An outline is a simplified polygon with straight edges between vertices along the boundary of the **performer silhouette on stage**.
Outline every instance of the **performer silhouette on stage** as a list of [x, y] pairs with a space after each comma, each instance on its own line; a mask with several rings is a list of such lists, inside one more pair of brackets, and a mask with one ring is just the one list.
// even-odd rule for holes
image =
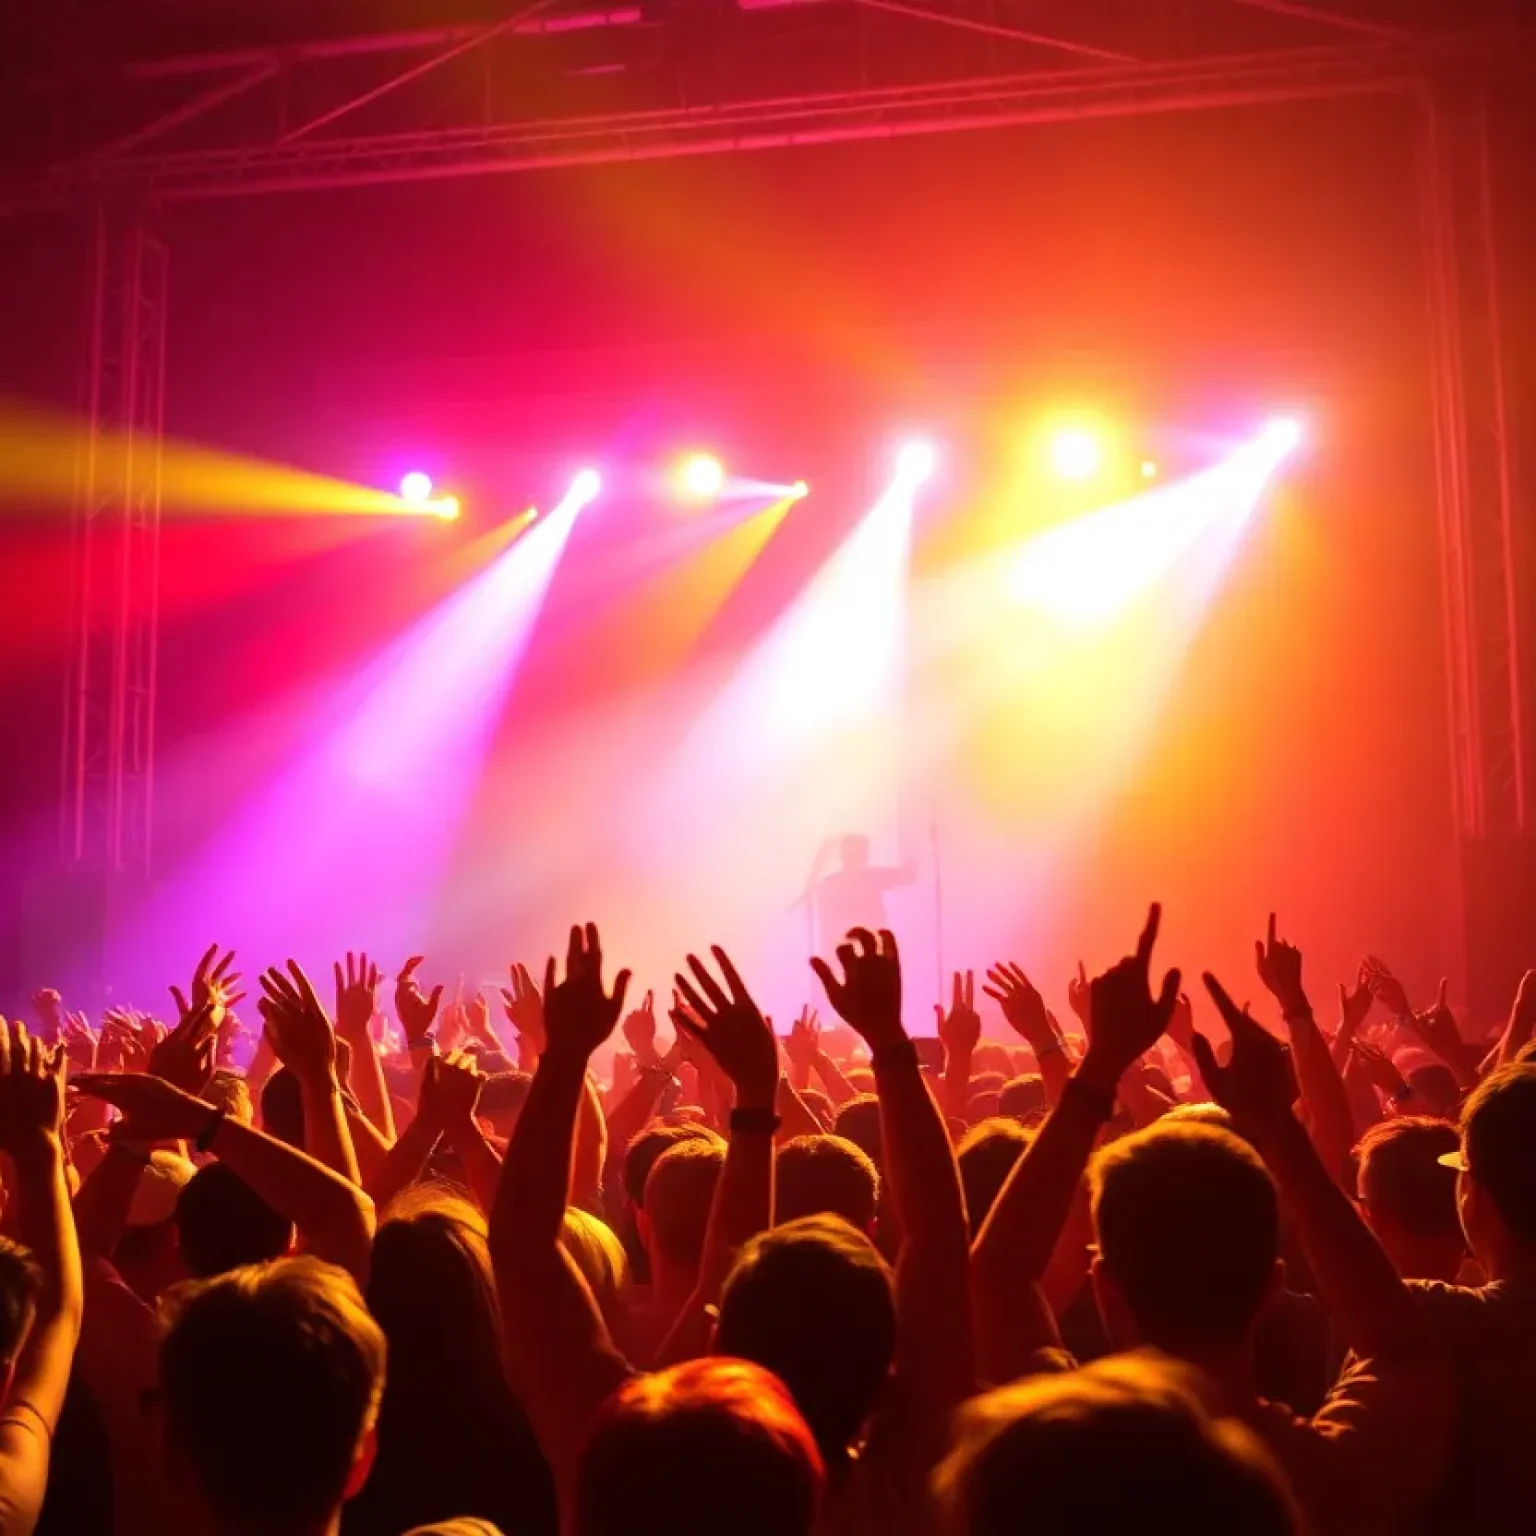
[[[871, 866], [869, 837], [861, 834], [846, 834], [826, 840], [819, 850], [799, 905], [814, 913], [813, 943], [823, 952], [831, 952], [852, 928], [863, 927], [875, 931], [889, 926], [884, 893], [889, 889], [911, 883], [916, 877], [915, 864], [909, 859], [896, 866]], [[835, 851], [839, 857], [839, 867], [830, 871], [826, 869]]]

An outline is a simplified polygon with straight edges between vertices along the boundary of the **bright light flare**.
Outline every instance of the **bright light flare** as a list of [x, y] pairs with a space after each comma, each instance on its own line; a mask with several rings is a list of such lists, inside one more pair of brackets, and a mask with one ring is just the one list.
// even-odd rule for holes
[[1073, 481], [1085, 481], [1097, 474], [1104, 460], [1104, 445], [1099, 434], [1088, 427], [1067, 427], [1057, 431], [1050, 441], [1050, 460], [1053, 471], [1060, 478]]
[[429, 475], [419, 470], [414, 470], [405, 474], [400, 481], [399, 492], [402, 499], [410, 504], [420, 506], [424, 505], [432, 498], [433, 482]]
[[676, 491], [681, 498], [689, 502], [702, 503], [711, 501], [719, 495], [726, 483], [725, 467], [719, 458], [709, 453], [692, 453], [685, 456], [677, 466], [674, 477]]
[[584, 468], [577, 473], [572, 482], [564, 502], [578, 510], [592, 503], [602, 491], [602, 481], [599, 472], [591, 468]]
[[428, 510], [439, 519], [446, 521], [455, 521], [461, 516], [461, 505], [458, 498], [452, 495], [447, 495], [427, 504]]
[[932, 442], [920, 439], [907, 442], [899, 449], [896, 460], [896, 473], [899, 480], [911, 487], [920, 484], [932, 477], [938, 466], [938, 450]]
[[1302, 446], [1306, 437], [1305, 425], [1300, 419], [1292, 416], [1282, 416], [1271, 419], [1264, 427], [1262, 441], [1279, 457], [1284, 457], [1294, 452]]
[[810, 485], [803, 479], [795, 482], [790, 486], [787, 495], [787, 499], [794, 501], [805, 499], [810, 493]]

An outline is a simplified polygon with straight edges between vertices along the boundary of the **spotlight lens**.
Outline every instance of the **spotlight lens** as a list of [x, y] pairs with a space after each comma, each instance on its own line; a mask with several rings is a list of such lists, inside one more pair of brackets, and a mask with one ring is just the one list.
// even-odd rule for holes
[[810, 487], [804, 479], [795, 481], [789, 490], [793, 499], [803, 499], [810, 494]]
[[712, 455], [704, 453], [689, 454], [681, 463], [677, 473], [678, 490], [689, 500], [706, 501], [718, 495], [725, 483], [725, 469], [720, 460]]
[[450, 495], [438, 499], [433, 508], [436, 516], [445, 521], [457, 520], [461, 512], [460, 502], [456, 496]]
[[1305, 437], [1305, 429], [1303, 423], [1295, 417], [1279, 417], [1271, 420], [1264, 429], [1264, 439], [1279, 453], [1290, 453], [1300, 447]]
[[1102, 449], [1098, 437], [1091, 431], [1081, 428], [1072, 428], [1058, 432], [1052, 441], [1050, 453], [1052, 466], [1058, 476], [1070, 480], [1085, 480], [1097, 473], [1102, 457]]
[[577, 503], [584, 506], [594, 500], [600, 492], [602, 484], [600, 474], [594, 469], [588, 468], [580, 471], [573, 480], [570, 493]]
[[421, 471], [411, 471], [404, 475], [400, 482], [399, 491], [401, 498], [410, 503], [419, 505], [428, 501], [432, 493], [433, 483], [429, 475]]
[[1147, 460], [1142, 462], [1140, 469], [1141, 474], [1143, 478], [1148, 480], [1156, 478], [1158, 471], [1158, 465], [1153, 461]]
[[937, 466], [938, 452], [930, 442], [918, 440], [906, 444], [900, 449], [897, 459], [897, 472], [903, 478], [917, 484], [931, 477]]

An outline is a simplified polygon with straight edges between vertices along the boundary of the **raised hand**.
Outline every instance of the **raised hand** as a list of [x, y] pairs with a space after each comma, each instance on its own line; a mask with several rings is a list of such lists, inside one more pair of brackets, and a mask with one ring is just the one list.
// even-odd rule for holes
[[65, 1013], [63, 1028], [63, 1038], [69, 1070], [73, 1073], [89, 1072], [96, 1069], [99, 1038], [82, 1012]]
[[423, 1073], [417, 1113], [426, 1126], [440, 1133], [446, 1133], [469, 1122], [473, 1117], [485, 1076], [476, 1066], [471, 1056], [455, 1051], [446, 1056], [429, 1058]]
[[1268, 920], [1267, 939], [1255, 941], [1256, 967], [1261, 981], [1278, 1002], [1284, 1016], [1310, 1011], [1302, 981], [1302, 955], [1299, 949], [1276, 935], [1276, 916], [1272, 911]]
[[1340, 1014], [1339, 1031], [1348, 1039], [1352, 1039], [1368, 1018], [1375, 1000], [1366, 968], [1363, 963], [1357, 975], [1356, 987], [1352, 990], [1343, 982], [1338, 984], [1338, 993]]
[[1193, 1004], [1188, 994], [1181, 992], [1178, 997], [1168, 1023], [1166, 1031], [1167, 1036], [1184, 1052], [1191, 1053], [1193, 1048], [1194, 1024]]
[[19, 1161], [47, 1152], [59, 1153], [62, 1149], [64, 1116], [64, 1053], [62, 1045], [47, 1050], [40, 1038], [30, 1035], [21, 1021], [7, 1022], [0, 1017], [0, 1148]]
[[148, 1072], [195, 1097], [203, 1093], [214, 1073], [217, 1035], [213, 1003], [206, 1002], [184, 1015], [178, 1026], [152, 1048], [147, 1067]]
[[807, 1083], [821, 1052], [821, 1029], [818, 1017], [808, 1005], [803, 1007], [799, 1016], [792, 1025], [790, 1034], [784, 1045], [785, 1054], [792, 1065]]
[[64, 1032], [66, 1017], [60, 993], [55, 988], [42, 988], [33, 993], [31, 1000], [40, 1026], [40, 1037], [50, 1042], [56, 1041]]
[[377, 964], [370, 961], [366, 953], [346, 953], [345, 970], [340, 960], [333, 965], [336, 999], [336, 1030], [340, 1036], [350, 1039], [367, 1038], [377, 1006], [377, 995], [380, 978]]
[[157, 1022], [129, 1008], [115, 1008], [104, 1013], [101, 1042], [98, 1052], [98, 1065], [104, 1068], [110, 1063], [127, 1072], [148, 1072], [153, 1048], [165, 1037], [165, 1031]]
[[[1008, 1024], [1036, 1052], [1056, 1044], [1057, 1039], [1044, 999], [1017, 963], [1008, 961], [989, 968], [984, 992], [999, 1004]], [[1089, 1010], [1086, 1002], [1078, 1017], [1086, 1019]]]
[[157, 1077], [145, 1074], [88, 1074], [76, 1080], [75, 1086], [84, 1094], [101, 1099], [117, 1108], [124, 1116], [115, 1133], [125, 1139], [152, 1142], [195, 1139], [206, 1130], [215, 1111], [214, 1106]]
[[981, 1038], [981, 1019], [974, 1006], [974, 971], [953, 972], [951, 1004], [947, 1015], [942, 1005], [935, 1005], [936, 1033], [945, 1049], [946, 1055], [968, 1056], [973, 1053]]
[[463, 1007], [468, 1037], [491, 1049], [500, 1050], [501, 1046], [490, 1025], [490, 1005], [483, 993], [477, 990], [469, 998]]
[[1405, 988], [1381, 959], [1368, 955], [1362, 963], [1361, 971], [1362, 979], [1369, 988], [1375, 1000], [1380, 1004], [1395, 1018], [1402, 1018], [1412, 1013], [1412, 1007]]
[[1242, 1126], [1260, 1134], [1292, 1119], [1292, 1108], [1299, 1094], [1289, 1047], [1253, 1019], [1246, 1008], [1239, 1009], [1214, 975], [1205, 973], [1203, 980], [1232, 1037], [1232, 1054], [1227, 1067], [1220, 1066], [1206, 1036], [1197, 1033], [1194, 1038], [1195, 1055], [1204, 1081], [1213, 1098], [1231, 1113]]
[[1165, 973], [1158, 995], [1151, 992], [1150, 973], [1151, 958], [1160, 926], [1161, 908], [1154, 902], [1134, 952], [1090, 983], [1089, 1043], [1081, 1070], [1100, 1087], [1111, 1091], [1128, 1068], [1158, 1041], [1173, 1017], [1179, 999], [1180, 973], [1176, 968]]
[[565, 980], [556, 982], [556, 960], [551, 956], [546, 963], [543, 993], [543, 1022], [547, 1050], [589, 1057], [612, 1033], [620, 1016], [631, 975], [627, 969], [617, 974], [611, 995], [603, 989], [601, 941], [595, 924], [571, 927], [567, 955]]
[[1351, 1046], [1350, 1057], [1370, 1083], [1388, 1097], [1395, 1100], [1405, 1098], [1410, 1090], [1407, 1081], [1391, 1059], [1379, 1048], [1364, 1040], [1356, 1039]]
[[901, 1017], [901, 979], [899, 955], [894, 935], [888, 930], [881, 930], [878, 938], [865, 928], [853, 929], [836, 953], [844, 974], [840, 980], [825, 960], [814, 956], [810, 962], [824, 988], [832, 1007], [867, 1043], [873, 1053], [908, 1039]]
[[738, 1108], [773, 1109], [778, 1081], [778, 1047], [772, 1029], [752, 999], [725, 950], [715, 945], [711, 951], [725, 981], [722, 988], [699, 957], [687, 956], [694, 981], [679, 973], [675, 978], [676, 989], [688, 1007], [674, 1010], [672, 1018], [680, 1039], [685, 1033], [698, 1040], [736, 1088]]
[[303, 1083], [319, 1084], [336, 1079], [337, 1042], [331, 1024], [307, 976], [295, 960], [288, 961], [288, 975], [274, 967], [262, 975], [261, 984], [264, 994], [259, 1004], [269, 1041], [280, 1062]]
[[543, 997], [525, 965], [515, 964], [510, 967], [511, 987], [501, 989], [501, 996], [508, 1021], [519, 1038], [535, 1056], [542, 1052], [546, 1044]]
[[654, 992], [648, 989], [640, 1008], [628, 1014], [623, 1020], [622, 1033], [638, 1064], [643, 1066], [654, 1064], [658, 1059], [656, 1044], [657, 1022], [654, 1010]]
[[1470, 1050], [1463, 1038], [1459, 1026], [1447, 1000], [1448, 982], [1442, 977], [1434, 1006], [1425, 1012], [1409, 1015], [1406, 1022], [1427, 1048], [1451, 1068], [1464, 1088], [1475, 1084], [1477, 1074], [1476, 1053]]
[[1069, 1006], [1084, 1027], [1085, 1033], [1090, 1024], [1091, 1004], [1091, 990], [1084, 963], [1080, 960], [1077, 966], [1077, 975], [1068, 982], [1067, 994]]
[[408, 1044], [413, 1044], [429, 1035], [437, 1015], [444, 988], [440, 983], [428, 994], [424, 993], [415, 976], [416, 969], [422, 964], [423, 956], [414, 956], [407, 960], [396, 979], [394, 999], [397, 1017], [405, 1033]]
[[222, 1024], [226, 1011], [247, 995], [240, 988], [240, 974], [230, 969], [234, 961], [234, 950], [229, 950], [219, 957], [219, 947], [216, 942], [206, 950], [195, 967], [190, 989], [190, 998], [173, 985], [169, 989], [177, 1008], [178, 1018], [184, 1018], [205, 1007], [210, 1010], [215, 1030]]

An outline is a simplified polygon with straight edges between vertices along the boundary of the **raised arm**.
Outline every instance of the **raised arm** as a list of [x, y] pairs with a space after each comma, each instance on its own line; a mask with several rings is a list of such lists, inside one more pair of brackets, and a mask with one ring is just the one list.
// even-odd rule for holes
[[1017, 963], [1005, 962], [988, 969], [985, 993], [998, 1002], [1008, 1023], [1033, 1051], [1037, 1060], [1047, 1101], [1052, 1105], [1057, 1103], [1072, 1072], [1072, 1066], [1059, 1033], [1041, 995]]
[[981, 1020], [974, 1006], [974, 972], [953, 973], [951, 1005], [947, 1013], [941, 1005], [935, 1004], [936, 1034], [944, 1049], [944, 1068], [940, 1090], [941, 1103], [946, 1114], [963, 1122], [966, 1116], [973, 1056], [981, 1037]]
[[1335, 1178], [1343, 1180], [1356, 1138], [1347, 1092], [1328, 1045], [1317, 1024], [1302, 982], [1303, 955], [1297, 948], [1276, 935], [1276, 914], [1270, 913], [1266, 939], [1255, 941], [1256, 966], [1260, 980], [1278, 1003], [1289, 1037], [1300, 1093], [1307, 1110], [1311, 1135], [1325, 1166]]
[[1039, 1288], [1068, 1217], [1098, 1134], [1113, 1115], [1121, 1076], [1163, 1033], [1179, 999], [1179, 972], [1168, 972], [1156, 997], [1150, 991], [1150, 962], [1160, 922], [1160, 908], [1152, 906], [1135, 953], [1092, 982], [1088, 1049], [1029, 1147], [1015, 1165], [976, 1240], [971, 1256], [982, 1373], [988, 1381], [1005, 1382], [1026, 1371], [1035, 1351], [1060, 1342]]
[[219, 1159], [273, 1209], [294, 1223], [311, 1253], [348, 1271], [362, 1284], [366, 1279], [375, 1219], [373, 1202], [352, 1182], [297, 1149], [265, 1133], [230, 1119], [225, 1112], [157, 1077], [143, 1074], [104, 1074], [79, 1079], [79, 1088], [116, 1106], [124, 1114], [119, 1133], [125, 1140], [150, 1143], [183, 1138]]
[[679, 974], [675, 983], [689, 1007], [673, 1012], [674, 1027], [698, 1040], [734, 1087], [735, 1104], [730, 1113], [728, 1151], [711, 1207], [695, 1291], [669, 1333], [657, 1359], [664, 1365], [707, 1352], [710, 1315], [741, 1246], [773, 1223], [774, 1135], [780, 1121], [774, 1104], [779, 1087], [777, 1045], [770, 1027], [750, 996], [725, 951], [717, 946], [711, 950], [725, 982], [721, 985], [697, 956], [687, 957], [693, 979]]
[[426, 1079], [432, 1083], [434, 1103], [431, 1115], [441, 1123], [444, 1135], [459, 1158], [467, 1185], [476, 1203], [489, 1215], [496, 1197], [502, 1161], [484, 1135], [475, 1114], [480, 1092], [486, 1079], [469, 1054], [455, 1051], [445, 1058], [433, 1058], [428, 1064]]
[[1239, 1010], [1214, 976], [1206, 974], [1205, 983], [1231, 1034], [1233, 1050], [1229, 1065], [1221, 1068], [1204, 1036], [1195, 1037], [1204, 1076], [1213, 1094], [1254, 1142], [1276, 1180], [1328, 1308], [1346, 1343], [1363, 1357], [1384, 1358], [1416, 1354], [1425, 1348], [1424, 1324], [1404, 1284], [1356, 1208], [1330, 1174], [1292, 1110], [1298, 1091], [1289, 1050], [1243, 1010]]
[[334, 1030], [309, 980], [295, 960], [288, 961], [288, 975], [274, 968], [263, 974], [260, 1010], [276, 1055], [298, 1080], [303, 1107], [306, 1149], [311, 1156], [357, 1186], [361, 1182], [337, 1074], [337, 1046]]
[[561, 1243], [577, 1118], [591, 1055], [612, 1033], [621, 1012], [630, 973], [620, 972], [611, 995], [602, 987], [600, 938], [594, 925], [571, 929], [565, 979], [557, 985], [554, 959], [546, 967], [543, 1009], [547, 1041], [507, 1150], [490, 1222], [490, 1246], [505, 1325], [508, 1366], [559, 1488], [569, 1496], [582, 1443], [595, 1410], [631, 1369], [615, 1347], [589, 1289]]
[[1504, 1032], [1499, 1042], [1495, 1065], [1501, 1067], [1512, 1062], [1531, 1037], [1536, 1023], [1536, 970], [1524, 973], [1519, 985]]
[[0, 1417], [0, 1536], [19, 1536], [33, 1530], [47, 1486], [51, 1441], [61, 1411], [80, 1329], [83, 1306], [83, 1280], [64, 1167], [64, 1058], [62, 1045], [49, 1052], [18, 1023], [8, 1025], [0, 1018], [0, 1146], [11, 1158], [17, 1174], [21, 1238], [42, 1273], [32, 1325], [19, 1355]]
[[336, 1033], [351, 1049], [350, 1081], [362, 1113], [388, 1144], [394, 1141], [396, 1133], [392, 1107], [378, 1050], [372, 1034], [372, 1022], [377, 1009], [379, 970], [366, 954], [348, 951], [344, 969], [340, 960], [333, 965], [336, 994]]
[[968, 1274], [968, 1231], [958, 1172], [943, 1115], [927, 1087], [916, 1050], [903, 1025], [900, 962], [893, 934], [855, 930], [837, 951], [841, 977], [820, 957], [811, 961], [834, 1009], [870, 1046], [879, 1102], [885, 1164], [902, 1242], [896, 1269], [897, 1378], [928, 1425], [944, 1426], [952, 1409], [976, 1388]]

